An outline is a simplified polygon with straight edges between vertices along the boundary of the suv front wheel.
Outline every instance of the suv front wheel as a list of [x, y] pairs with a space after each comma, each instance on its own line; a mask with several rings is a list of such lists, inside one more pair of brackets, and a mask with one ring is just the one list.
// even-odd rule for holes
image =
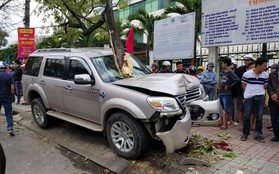
[[35, 121], [40, 127], [45, 129], [46, 128], [49, 126], [49, 118], [46, 113], [46, 110], [41, 99], [39, 98], [35, 98], [37, 99], [32, 100], [31, 105], [32, 114]]
[[148, 147], [150, 138], [148, 133], [144, 126], [139, 122], [128, 114], [124, 112], [118, 112], [111, 115], [107, 122], [106, 131], [107, 138], [111, 147], [115, 150], [117, 154], [123, 157], [127, 158], [134, 159], [140, 156], [147, 148]]

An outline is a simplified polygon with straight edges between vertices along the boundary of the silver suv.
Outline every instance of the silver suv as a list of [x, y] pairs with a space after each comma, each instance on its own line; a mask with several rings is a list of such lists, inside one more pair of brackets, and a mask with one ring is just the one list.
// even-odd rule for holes
[[[24, 99], [30, 103], [34, 119], [41, 128], [47, 128], [55, 117], [81, 126], [96, 131], [102, 131], [117, 154], [123, 157], [133, 159], [138, 157], [148, 148], [151, 138], [158, 140], [162, 140], [166, 148], [167, 153], [171, 153], [175, 150], [186, 146], [189, 139], [191, 123], [190, 114], [195, 112], [200, 109], [195, 103], [196, 99], [201, 101], [201, 90], [199, 82], [195, 77], [179, 74], [151, 74], [148, 68], [132, 55], [128, 54], [127, 55], [132, 63], [132, 77], [124, 79], [117, 70], [111, 49], [83, 48], [85, 49], [52, 49], [38, 50], [31, 54], [27, 60], [23, 77], [23, 89]], [[191, 112], [185, 105], [190, 102], [188, 98], [192, 100]], [[217, 113], [209, 111], [208, 115]], [[189, 96], [186, 91], [194, 91], [189, 93]]]

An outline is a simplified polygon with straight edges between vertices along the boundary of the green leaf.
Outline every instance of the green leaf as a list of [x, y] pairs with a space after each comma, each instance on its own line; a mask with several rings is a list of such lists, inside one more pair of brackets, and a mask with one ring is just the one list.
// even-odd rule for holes
[[224, 152], [223, 157], [231, 158], [235, 158], [237, 155], [235, 153], [231, 152], [227, 153], [225, 153]]
[[222, 134], [218, 134], [218, 136], [225, 140], [227, 140], [233, 137], [232, 136], [230, 133], [220, 133]]

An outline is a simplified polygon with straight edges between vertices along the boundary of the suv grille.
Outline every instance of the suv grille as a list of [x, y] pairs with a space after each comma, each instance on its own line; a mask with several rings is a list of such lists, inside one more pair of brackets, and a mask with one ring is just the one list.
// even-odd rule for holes
[[188, 90], [187, 91], [186, 95], [180, 95], [176, 97], [176, 99], [182, 108], [183, 109], [187, 108], [186, 107], [186, 103], [187, 104], [191, 102], [200, 98], [201, 94], [201, 92], [199, 88], [194, 88], [196, 89]]
[[189, 103], [200, 98], [201, 94], [200, 88], [194, 88], [196, 89], [188, 90], [187, 89], [186, 96], [186, 103]]
[[179, 95], [181, 96], [177, 96], [176, 98], [178, 102], [182, 108], [183, 109], [187, 108], [186, 107], [186, 95]]

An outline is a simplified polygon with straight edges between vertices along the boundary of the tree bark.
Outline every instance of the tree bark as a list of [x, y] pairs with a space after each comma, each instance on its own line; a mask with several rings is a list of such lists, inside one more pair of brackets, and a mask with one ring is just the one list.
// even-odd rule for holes
[[116, 60], [117, 66], [119, 68], [119, 72], [121, 72], [120, 70], [123, 65], [125, 52], [119, 35], [115, 25], [114, 16], [112, 9], [112, 4], [111, 0], [106, 0], [105, 14], [105, 18], [107, 26], [109, 31], [111, 44], [115, 60]]

